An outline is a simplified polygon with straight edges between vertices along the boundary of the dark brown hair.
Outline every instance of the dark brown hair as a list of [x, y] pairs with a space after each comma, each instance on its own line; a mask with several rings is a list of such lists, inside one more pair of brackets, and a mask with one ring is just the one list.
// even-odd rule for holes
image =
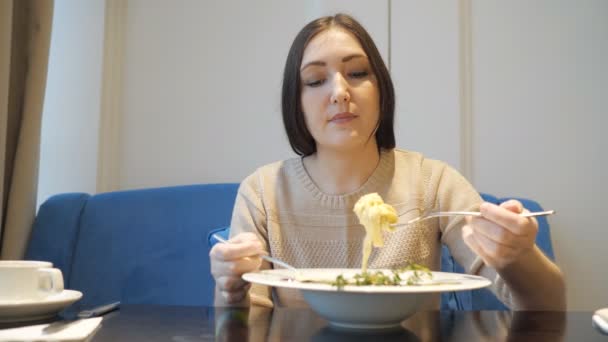
[[316, 146], [315, 141], [307, 128], [301, 104], [301, 86], [300, 69], [305, 48], [315, 35], [334, 27], [339, 27], [354, 35], [367, 55], [373, 72], [377, 80], [379, 91], [379, 106], [380, 110], [375, 137], [379, 149], [391, 149], [395, 147], [394, 127], [394, 111], [395, 103], [393, 83], [387, 68], [375, 44], [365, 29], [351, 16], [344, 14], [337, 14], [333, 16], [322, 17], [309, 23], [298, 33], [291, 46], [284, 69], [282, 91], [282, 114], [284, 126], [291, 146], [295, 153], [301, 156], [307, 156], [316, 152]]

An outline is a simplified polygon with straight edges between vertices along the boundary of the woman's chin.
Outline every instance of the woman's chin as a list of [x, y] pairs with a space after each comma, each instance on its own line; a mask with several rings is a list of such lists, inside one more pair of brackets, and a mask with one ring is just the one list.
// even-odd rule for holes
[[338, 139], [334, 139], [330, 142], [323, 144], [318, 145], [317, 144], [318, 148], [331, 150], [343, 152], [360, 152], [368, 148], [370, 148], [369, 144], [371, 143], [375, 145], [375, 139], [367, 139], [356, 133], [352, 136], [345, 136]]

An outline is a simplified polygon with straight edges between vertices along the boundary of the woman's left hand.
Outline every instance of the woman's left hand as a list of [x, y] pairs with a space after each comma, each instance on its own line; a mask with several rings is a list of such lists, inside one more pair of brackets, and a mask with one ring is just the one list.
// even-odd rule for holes
[[481, 257], [486, 264], [498, 270], [504, 269], [528, 252], [533, 250], [538, 229], [537, 219], [523, 217], [518, 214], [527, 211], [518, 200], [510, 200], [498, 205], [483, 202], [480, 207], [481, 217], [466, 217], [467, 222], [462, 231], [464, 241], [475, 253]]

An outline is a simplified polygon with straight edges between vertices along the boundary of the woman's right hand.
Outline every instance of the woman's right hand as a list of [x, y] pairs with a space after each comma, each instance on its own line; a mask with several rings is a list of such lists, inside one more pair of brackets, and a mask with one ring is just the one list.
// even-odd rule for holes
[[210, 251], [211, 271], [221, 295], [228, 304], [234, 304], [242, 301], [250, 288], [251, 284], [245, 281], [241, 277], [242, 274], [259, 270], [262, 262], [260, 255], [265, 254], [262, 243], [255, 234], [247, 232], [248, 233], [241, 233], [232, 238], [226, 243], [216, 243]]

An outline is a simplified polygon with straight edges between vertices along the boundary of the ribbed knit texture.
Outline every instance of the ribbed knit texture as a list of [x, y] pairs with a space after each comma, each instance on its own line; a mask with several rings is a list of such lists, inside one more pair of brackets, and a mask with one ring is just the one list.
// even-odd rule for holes
[[[355, 192], [342, 195], [330, 195], [323, 193], [309, 176], [300, 157], [263, 166], [243, 181], [238, 192], [231, 224], [231, 236], [244, 232], [252, 232], [258, 235], [269, 254], [300, 268], [361, 268], [362, 244], [365, 232], [353, 211], [354, 204], [364, 194], [376, 192], [400, 214], [399, 222], [407, 221], [428, 210], [478, 210], [481, 199], [477, 191], [455, 170], [442, 162], [425, 158], [419, 153], [395, 149], [382, 152], [378, 166], [366, 182]], [[485, 266], [465, 244], [460, 234], [464, 219], [456, 217], [426, 220], [391, 232], [384, 232], [385, 247], [374, 249], [369, 260], [369, 268], [397, 268], [411, 262], [424, 265], [433, 270], [439, 270], [441, 242], [447, 244], [453, 256], [470, 273], [483, 275], [494, 281], [493, 289], [501, 299], [509, 301], [510, 293], [495, 271]], [[252, 300], [259, 303], [271, 298], [275, 305], [306, 305], [297, 291], [284, 289], [272, 291], [262, 286], [254, 285], [251, 291]], [[437, 297], [428, 307], [437, 309], [439, 304]], [[216, 298], [216, 305], [223, 305], [222, 300]], [[265, 263], [262, 268], [273, 267]]]

